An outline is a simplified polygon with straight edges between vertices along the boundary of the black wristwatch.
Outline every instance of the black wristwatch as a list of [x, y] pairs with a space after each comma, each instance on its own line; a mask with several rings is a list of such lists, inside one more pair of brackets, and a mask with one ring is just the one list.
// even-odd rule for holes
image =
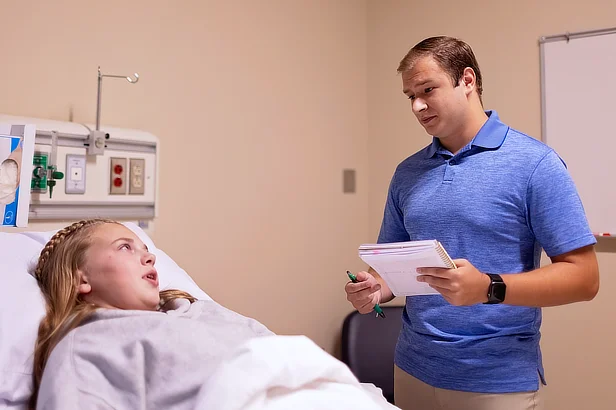
[[500, 275], [496, 274], [491, 274], [487, 274], [490, 278], [490, 283], [487, 295], [489, 300], [484, 304], [498, 304], [503, 302], [505, 298], [506, 292], [506, 285]]

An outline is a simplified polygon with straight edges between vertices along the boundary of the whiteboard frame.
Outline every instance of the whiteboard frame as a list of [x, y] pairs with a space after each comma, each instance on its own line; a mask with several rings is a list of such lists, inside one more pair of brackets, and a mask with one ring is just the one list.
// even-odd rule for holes
[[544, 44], [552, 42], [563, 41], [569, 42], [571, 39], [575, 39], [596, 36], [612, 34], [616, 33], [616, 27], [611, 28], [583, 31], [571, 33], [567, 32], [560, 34], [540, 37], [539, 41], [540, 57], [540, 76], [541, 110], [541, 141], [547, 144], [546, 131], [546, 108], [545, 85], [545, 55]]
[[[546, 109], [545, 78], [546, 80], [545, 65], [545, 50], [544, 45], [547, 43], [562, 41], [568, 42], [572, 39], [576, 39], [596, 36], [607, 35], [616, 33], [616, 27], [601, 29], [577, 32], [573, 33], [565, 32], [564, 34], [560, 34], [548, 36], [543, 36], [539, 38], [540, 61], [540, 83], [541, 105], [541, 141], [546, 144], [548, 144], [547, 138]], [[602, 237], [604, 236], [616, 238], [616, 233], [606, 233], [592, 232], [597, 237]]]

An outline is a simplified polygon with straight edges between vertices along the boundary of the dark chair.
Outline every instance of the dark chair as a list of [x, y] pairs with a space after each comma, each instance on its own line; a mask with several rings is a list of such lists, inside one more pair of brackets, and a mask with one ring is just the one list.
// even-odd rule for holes
[[401, 316], [405, 306], [381, 306], [387, 318], [377, 318], [373, 313], [363, 315], [355, 311], [349, 314], [344, 320], [342, 332], [342, 360], [351, 370], [360, 382], [373, 384], [382, 389], [384, 396], [390, 403], [394, 404], [394, 387], [393, 380], [394, 352], [401, 326]]

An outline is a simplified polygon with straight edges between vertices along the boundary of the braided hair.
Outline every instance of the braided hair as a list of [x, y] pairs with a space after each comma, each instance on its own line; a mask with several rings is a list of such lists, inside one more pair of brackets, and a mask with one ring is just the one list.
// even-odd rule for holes
[[79, 231], [83, 232], [90, 229], [83, 229], [86, 228], [92, 228], [93, 226], [105, 223], [118, 223], [114, 221], [103, 219], [91, 219], [87, 220], [83, 220], [72, 224], [56, 232], [47, 243], [41, 252], [34, 273], [39, 284], [45, 283], [44, 279], [43, 272], [50, 260], [50, 256], [56, 248], [60, 247], [66, 238], [69, 237]]
[[[78, 326], [99, 307], [82, 299], [78, 291], [80, 281], [79, 270], [84, 267], [86, 252], [92, 243], [92, 235], [95, 228], [100, 225], [119, 222], [99, 218], [83, 220], [72, 224], [56, 232], [42, 250], [35, 268], [34, 274], [46, 302], [46, 314], [39, 326], [37, 340], [35, 346], [33, 376], [33, 392], [29, 404], [31, 409], [35, 409], [39, 390], [45, 366], [53, 349], [67, 333]], [[196, 299], [187, 293], [182, 291], [172, 289], [160, 291], [161, 309], [170, 301], [177, 298], [186, 298], [192, 303]]]

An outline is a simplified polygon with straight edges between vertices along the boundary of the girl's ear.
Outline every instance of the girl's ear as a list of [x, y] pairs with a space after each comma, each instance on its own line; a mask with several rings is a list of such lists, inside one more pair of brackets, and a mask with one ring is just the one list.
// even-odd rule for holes
[[78, 270], [79, 278], [78, 292], [80, 295], [84, 295], [90, 293], [92, 289], [91, 285], [88, 282], [87, 278], [82, 270]]

